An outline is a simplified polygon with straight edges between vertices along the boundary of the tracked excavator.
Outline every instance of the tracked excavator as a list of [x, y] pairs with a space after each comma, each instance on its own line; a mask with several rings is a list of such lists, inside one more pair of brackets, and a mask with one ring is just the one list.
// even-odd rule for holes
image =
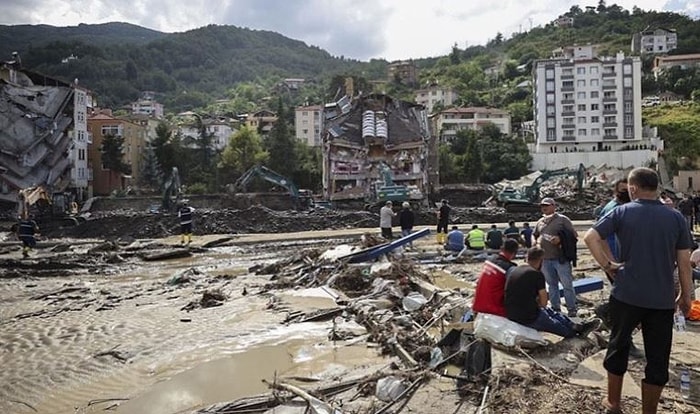
[[179, 171], [177, 167], [173, 167], [169, 178], [164, 182], [164, 186], [161, 207], [161, 212], [172, 212], [179, 208], [179, 206], [182, 201], [182, 192], [181, 181], [179, 175]]
[[577, 187], [575, 188], [580, 196], [585, 176], [585, 168], [583, 164], [579, 164], [578, 169], [564, 169], [543, 171], [541, 175], [536, 178], [531, 185], [518, 188], [506, 187], [497, 194], [497, 198], [498, 204], [504, 206], [507, 212], [534, 212], [538, 211], [539, 207], [537, 203], [540, 197], [540, 187], [547, 181], [555, 177], [564, 176], [572, 176], [576, 178]]
[[253, 166], [237, 179], [231, 188], [235, 192], [246, 192], [249, 184], [257, 177], [283, 188], [287, 190], [292, 199], [295, 209], [304, 209], [309, 208], [313, 200], [310, 190], [300, 190], [291, 180], [263, 165]]

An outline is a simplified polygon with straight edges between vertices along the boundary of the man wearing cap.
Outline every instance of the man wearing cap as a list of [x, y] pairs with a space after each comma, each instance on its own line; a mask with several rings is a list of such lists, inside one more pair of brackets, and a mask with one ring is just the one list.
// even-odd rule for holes
[[384, 206], [380, 209], [380, 224], [381, 234], [385, 239], [390, 240], [393, 238], [392, 231], [392, 220], [396, 213], [394, 213], [392, 208], [394, 204], [390, 201], [387, 201]]
[[569, 258], [563, 253], [562, 234], [571, 234], [575, 240], [577, 234], [569, 218], [556, 212], [556, 202], [551, 198], [547, 197], [541, 200], [540, 206], [543, 216], [536, 224], [533, 235], [537, 243], [544, 251], [544, 258], [542, 269], [547, 283], [549, 299], [552, 307], [557, 312], [561, 312], [561, 303], [559, 291], [559, 282], [563, 286], [566, 305], [569, 317], [575, 317], [577, 311], [576, 302], [576, 297], [573, 286], [572, 264]]

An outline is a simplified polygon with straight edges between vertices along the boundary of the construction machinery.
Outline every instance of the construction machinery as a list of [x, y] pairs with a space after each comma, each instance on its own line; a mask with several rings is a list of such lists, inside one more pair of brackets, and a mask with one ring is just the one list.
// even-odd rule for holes
[[577, 169], [570, 169], [550, 170], [544, 171], [534, 180], [532, 184], [518, 188], [506, 187], [497, 194], [497, 198], [498, 204], [504, 206], [508, 212], [528, 212], [535, 211], [540, 197], [540, 187], [547, 181], [555, 177], [564, 176], [575, 176], [577, 185], [576, 189], [578, 194], [581, 194], [585, 177], [585, 168], [583, 164], [580, 164]]
[[245, 172], [242, 176], [237, 179], [231, 188], [235, 192], [246, 192], [249, 184], [257, 177], [283, 188], [287, 190], [292, 199], [295, 208], [300, 209], [309, 208], [313, 200], [311, 191], [307, 190], [299, 190], [297, 186], [289, 179], [274, 171], [269, 168], [262, 165], [256, 165]]
[[396, 185], [393, 179], [393, 174], [389, 166], [384, 162], [380, 162], [378, 165], [383, 182], [381, 185], [375, 187], [376, 202], [381, 203], [385, 203], [386, 201], [399, 202], [408, 201], [410, 197], [408, 187], [403, 185]]
[[53, 193], [46, 186], [40, 185], [20, 190], [18, 193], [18, 218], [32, 218], [43, 228], [74, 226], [84, 221], [84, 217], [78, 215], [77, 205], [72, 199], [71, 195], [66, 193], [58, 192]]
[[162, 198], [161, 211], [166, 212], [171, 212], [178, 208], [182, 198], [182, 192], [181, 183], [179, 175], [179, 171], [177, 167], [172, 167], [171, 173], [168, 179], [164, 183], [163, 196]]

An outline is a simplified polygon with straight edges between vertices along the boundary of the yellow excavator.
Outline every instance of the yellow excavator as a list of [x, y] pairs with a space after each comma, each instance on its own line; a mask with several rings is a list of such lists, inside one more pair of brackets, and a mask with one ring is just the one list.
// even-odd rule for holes
[[20, 190], [18, 194], [18, 218], [24, 218], [33, 217], [41, 227], [57, 227], [74, 226], [85, 220], [84, 218], [79, 216], [78, 206], [74, 201], [70, 202], [70, 197], [64, 193], [51, 193], [44, 185], [39, 185]]

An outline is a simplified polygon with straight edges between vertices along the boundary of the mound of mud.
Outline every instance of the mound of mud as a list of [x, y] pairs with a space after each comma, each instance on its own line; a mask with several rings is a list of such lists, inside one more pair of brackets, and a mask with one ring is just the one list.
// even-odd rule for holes
[[[225, 209], [199, 209], [194, 212], [194, 234], [234, 234], [291, 232], [349, 228], [376, 227], [379, 221], [378, 214], [365, 211], [345, 211], [321, 209], [310, 211], [282, 211], [272, 210], [262, 206], [254, 206], [243, 210]], [[43, 229], [42, 233], [49, 237], [93, 238], [108, 239], [133, 238], [160, 238], [179, 234], [179, 221], [176, 214], [153, 214], [121, 210], [117, 211], [95, 213], [89, 220], [75, 227], [67, 227], [55, 229]], [[536, 221], [538, 215], [530, 214], [507, 214], [503, 208], [480, 207], [482, 208], [454, 208], [451, 217], [451, 224], [467, 225], [474, 223], [506, 222], [510, 220], [523, 221]], [[416, 225], [431, 225], [436, 224], [435, 212], [431, 210], [416, 211]], [[587, 219], [591, 216], [587, 211], [563, 210], [572, 219]], [[397, 217], [393, 225], [399, 224]]]

